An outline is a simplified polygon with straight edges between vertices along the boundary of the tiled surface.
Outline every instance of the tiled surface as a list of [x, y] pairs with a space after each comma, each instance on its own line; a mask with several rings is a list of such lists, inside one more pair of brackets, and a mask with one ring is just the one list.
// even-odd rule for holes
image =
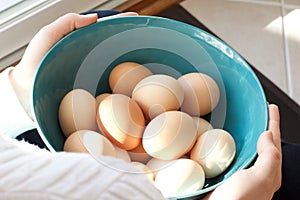
[[289, 60], [291, 75], [290, 79], [292, 90], [292, 96], [294, 96], [298, 101], [299, 103], [300, 97], [300, 9], [295, 9], [293, 10], [286, 10], [286, 14], [284, 20], [284, 24], [286, 39], [287, 47], [287, 53], [289, 56]]
[[299, 56], [300, 48], [300, 10], [295, 9], [300, 7], [300, 0], [207, 0], [186, 0], [180, 4], [195, 17], [217, 35], [236, 50], [261, 72], [266, 76], [300, 105], [300, 75], [300, 60]]
[[296, 5], [300, 6], [300, 0], [284, 0], [284, 2], [285, 4], [290, 5], [291, 4], [292, 5]]

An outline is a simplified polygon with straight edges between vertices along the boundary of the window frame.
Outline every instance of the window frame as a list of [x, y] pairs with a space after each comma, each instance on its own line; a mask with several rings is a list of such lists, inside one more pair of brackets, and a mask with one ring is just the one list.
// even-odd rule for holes
[[27, 12], [22, 16], [6, 24], [0, 28], [0, 70], [13, 64], [20, 60], [25, 50], [27, 45], [40, 28], [50, 23], [60, 16], [70, 12], [78, 13], [91, 10], [101, 10], [112, 9], [124, 2], [127, 0], [63, 0], [48, 0], [48, 1], [37, 7]]

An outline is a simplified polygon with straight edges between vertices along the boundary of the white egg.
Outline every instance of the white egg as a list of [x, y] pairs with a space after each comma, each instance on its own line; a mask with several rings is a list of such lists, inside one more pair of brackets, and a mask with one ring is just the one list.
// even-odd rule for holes
[[169, 166], [164, 168], [157, 172], [154, 184], [162, 193], [166, 197], [171, 197], [179, 195], [183, 195], [191, 193], [196, 191], [200, 189], [204, 186], [205, 178], [204, 172], [201, 166], [196, 162], [192, 160], [188, 159], [179, 159], [172, 162]]
[[227, 131], [220, 129], [213, 129], [207, 131], [200, 136], [197, 140], [195, 145], [191, 151], [190, 159], [194, 160], [200, 164], [204, 168], [206, 178], [211, 178], [215, 177], [219, 175], [227, 169], [235, 157], [236, 149], [235, 143], [233, 138]]

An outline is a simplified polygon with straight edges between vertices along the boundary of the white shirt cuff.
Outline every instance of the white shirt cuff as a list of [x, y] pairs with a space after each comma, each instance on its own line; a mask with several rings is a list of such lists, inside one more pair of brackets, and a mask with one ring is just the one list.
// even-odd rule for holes
[[0, 75], [0, 92], [1, 96], [0, 101], [0, 134], [4, 134], [14, 138], [20, 134], [35, 128], [34, 122], [31, 120], [23, 108], [18, 99], [11, 84], [9, 77], [10, 72], [12, 71], [13, 67], [9, 67], [3, 71]]

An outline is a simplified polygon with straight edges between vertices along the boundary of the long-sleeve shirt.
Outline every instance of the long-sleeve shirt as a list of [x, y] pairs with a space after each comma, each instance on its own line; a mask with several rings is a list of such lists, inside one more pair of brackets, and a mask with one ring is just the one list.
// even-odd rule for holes
[[67, 200], [72, 199], [76, 200], [113, 199], [153, 199], [158, 200], [164, 198], [147, 176], [130, 164], [120, 159], [106, 156], [96, 157], [86, 153], [71, 153], [61, 152], [53, 153], [23, 141], [18, 141], [14, 138], [21, 133], [29, 130], [35, 128], [34, 122], [28, 117], [15, 94], [9, 79], [9, 74], [12, 68], [8, 68], [0, 74], [0, 92], [1, 96], [0, 101], [0, 199], [26, 200], [27, 199], [34, 200], [55, 199]]

